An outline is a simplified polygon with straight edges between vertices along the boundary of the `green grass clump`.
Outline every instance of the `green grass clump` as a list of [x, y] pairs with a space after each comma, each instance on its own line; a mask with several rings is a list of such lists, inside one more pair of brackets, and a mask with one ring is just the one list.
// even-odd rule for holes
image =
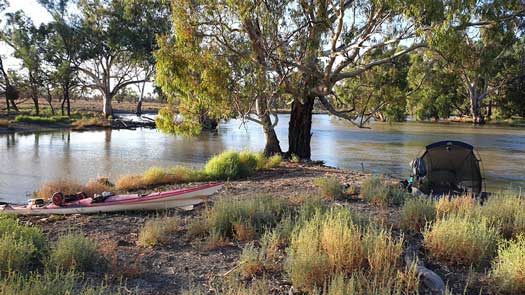
[[264, 228], [276, 225], [287, 210], [285, 201], [267, 196], [258, 196], [250, 199], [240, 200], [234, 200], [222, 199], [216, 202], [214, 206], [207, 214], [207, 223], [209, 232], [214, 233], [223, 238], [248, 237], [250, 233], [244, 231], [249, 231], [253, 230], [253, 233], [262, 233]]
[[404, 189], [395, 184], [390, 183], [383, 178], [376, 176], [372, 176], [367, 179], [362, 183], [360, 191], [361, 197], [365, 200], [375, 205], [383, 207], [401, 205], [404, 201], [408, 194]]
[[337, 179], [333, 178], [326, 178], [320, 177], [314, 179], [314, 184], [318, 187], [319, 187], [321, 193], [324, 198], [331, 200], [339, 200], [343, 198], [344, 196], [344, 187]]
[[502, 235], [508, 238], [514, 237], [520, 234], [525, 234], [525, 199], [519, 197], [515, 195], [501, 193], [503, 194], [494, 195], [489, 198], [481, 208], [481, 215], [489, 219], [489, 221], [496, 225]]
[[237, 179], [246, 175], [242, 174], [249, 170], [246, 168], [241, 166], [241, 160], [238, 152], [231, 151], [227, 151], [222, 153], [211, 158], [207, 163], [204, 168], [207, 175], [214, 179]]
[[22, 115], [18, 115], [14, 118], [16, 122], [37, 123], [68, 123], [70, 122], [70, 118], [66, 116], [52, 116], [46, 117], [36, 116]]
[[94, 269], [103, 265], [101, 255], [97, 250], [97, 245], [90, 239], [79, 233], [70, 233], [59, 237], [50, 254], [49, 261], [49, 265], [55, 266], [59, 269], [69, 270], [88, 271], [94, 270]]
[[27, 271], [31, 265], [39, 263], [45, 251], [46, 240], [42, 232], [39, 228], [21, 225], [18, 220], [14, 219], [8, 215], [3, 215], [0, 219], [0, 272], [19, 271]]
[[436, 210], [432, 201], [425, 198], [415, 197], [417, 198], [410, 198], [406, 201], [401, 210], [400, 223], [402, 229], [406, 230], [419, 231], [424, 228], [427, 223], [433, 221], [436, 216]]
[[287, 252], [289, 256], [285, 266], [287, 272], [295, 288], [305, 291], [312, 291], [322, 287], [334, 277], [340, 274], [348, 276], [361, 272], [370, 278], [374, 278], [380, 286], [399, 270], [403, 239], [396, 241], [389, 230], [377, 228], [371, 224], [364, 227], [355, 221], [355, 216], [345, 208], [324, 213], [317, 212], [312, 218], [305, 222], [295, 226]]
[[490, 275], [494, 283], [500, 291], [509, 294], [525, 294], [525, 235], [520, 235], [514, 240], [501, 242], [498, 251], [498, 255], [492, 265], [492, 269]]
[[240, 175], [241, 177], [246, 176], [253, 174], [256, 170], [258, 166], [258, 160], [256, 154], [244, 151], [239, 153]]
[[180, 230], [181, 224], [181, 220], [178, 216], [169, 217], [157, 218], [147, 221], [141, 229], [139, 233], [138, 242], [139, 245], [145, 247], [150, 247], [165, 243], [169, 240], [170, 234], [171, 234]]
[[450, 215], [442, 219], [437, 220], [431, 227], [429, 224], [423, 233], [424, 237], [424, 246], [434, 258], [451, 265], [475, 266], [479, 266], [488, 261], [492, 258], [496, 251], [498, 238], [498, 232], [489, 222], [486, 218], [478, 218], [467, 216]]
[[53, 271], [46, 270], [42, 274], [38, 273], [31, 273], [27, 274], [17, 273], [12, 273], [7, 276], [0, 277], [0, 294], [11, 295], [59, 295], [66, 294], [89, 295], [102, 295], [125, 294], [116, 290], [112, 290], [104, 283], [96, 284], [89, 280], [85, 280], [81, 274], [71, 271], [67, 272]]

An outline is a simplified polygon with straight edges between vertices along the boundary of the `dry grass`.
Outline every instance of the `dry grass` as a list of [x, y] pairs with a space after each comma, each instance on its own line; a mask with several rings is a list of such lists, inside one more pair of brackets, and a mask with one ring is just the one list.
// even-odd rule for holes
[[427, 223], [433, 221], [436, 216], [436, 210], [433, 202], [425, 198], [417, 198], [411, 198], [407, 200], [401, 210], [400, 217], [400, 225], [402, 229], [406, 230], [419, 231], [423, 229]]
[[502, 242], [499, 247], [498, 252], [498, 256], [493, 263], [490, 275], [494, 283], [498, 288], [500, 292], [511, 294], [525, 294], [525, 235], [520, 235], [514, 240]]
[[460, 215], [468, 215], [472, 214], [476, 207], [477, 203], [475, 199], [470, 196], [466, 196], [453, 197], [449, 196], [440, 198], [435, 205], [437, 217], [442, 218], [446, 216], [451, 214]]
[[111, 127], [111, 122], [110, 122], [106, 119], [94, 117], [96, 118], [82, 119], [78, 120], [72, 123], [72, 125], [76, 130], [80, 130], [88, 128], [97, 127]]
[[289, 254], [286, 265], [286, 269], [294, 287], [300, 290], [311, 292], [322, 287], [338, 274], [342, 274], [346, 277], [361, 273], [368, 278], [374, 278], [377, 287], [384, 287], [393, 282], [393, 278], [399, 271], [403, 240], [396, 241], [389, 230], [378, 228], [371, 225], [364, 227], [357, 224], [353, 215], [347, 210], [341, 209], [324, 213], [319, 212], [306, 222], [298, 223], [293, 233], [287, 253]]
[[89, 197], [93, 197], [96, 194], [100, 194], [104, 192], [108, 192], [112, 190], [113, 188], [106, 183], [98, 180], [89, 180], [84, 189], [84, 191]]
[[55, 192], [61, 192], [67, 195], [70, 194], [75, 194], [83, 191], [86, 189], [83, 185], [76, 182], [69, 180], [63, 179], [61, 180], [51, 181], [46, 183], [41, 186], [39, 190], [35, 193], [36, 197], [46, 200], [49, 200]]
[[7, 128], [9, 127], [9, 122], [8, 120], [0, 119], [0, 127]]
[[382, 177], [372, 176], [367, 179], [362, 183], [360, 191], [361, 197], [365, 200], [377, 206], [384, 207], [391, 206], [395, 206], [403, 204], [405, 199], [408, 195], [408, 193], [398, 185], [388, 181]]
[[497, 231], [489, 222], [486, 218], [477, 218], [468, 216], [450, 215], [436, 221], [431, 227], [429, 224], [424, 232], [424, 243], [425, 247], [435, 259], [451, 265], [478, 266], [490, 260], [495, 253], [497, 247], [498, 235]]
[[142, 175], [125, 175], [123, 176], [122, 176], [116, 181], [115, 186], [118, 190], [125, 191], [130, 191], [139, 189], [145, 187], [144, 181]]
[[170, 238], [170, 234], [174, 233], [180, 230], [182, 221], [179, 216], [174, 216], [168, 217], [157, 218], [149, 220], [144, 224], [139, 233], [138, 241], [138, 245], [144, 247], [151, 247], [155, 246], [159, 244], [164, 244], [168, 242]]

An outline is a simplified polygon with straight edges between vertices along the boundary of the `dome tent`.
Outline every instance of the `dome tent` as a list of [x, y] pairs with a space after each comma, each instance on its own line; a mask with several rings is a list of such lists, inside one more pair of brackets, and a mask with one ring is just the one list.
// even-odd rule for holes
[[466, 143], [458, 141], [441, 141], [427, 145], [424, 151], [412, 163], [412, 174], [411, 176], [412, 186], [427, 194], [439, 195], [446, 194], [454, 194], [471, 193], [478, 196], [482, 191], [483, 180], [480, 168], [480, 159], [472, 146]]

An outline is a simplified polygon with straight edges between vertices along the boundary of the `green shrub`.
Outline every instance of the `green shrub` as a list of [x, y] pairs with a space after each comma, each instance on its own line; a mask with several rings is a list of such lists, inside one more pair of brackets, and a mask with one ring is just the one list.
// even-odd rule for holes
[[269, 196], [258, 196], [250, 199], [240, 200], [234, 200], [220, 199], [207, 214], [207, 222], [209, 230], [223, 238], [232, 238], [236, 236], [235, 227], [236, 224], [243, 224], [252, 227], [255, 231], [260, 233], [264, 228], [276, 225], [285, 213], [287, 209], [285, 201], [273, 198]]
[[411, 198], [406, 201], [401, 210], [400, 221], [401, 228], [405, 230], [419, 231], [425, 227], [426, 223], [434, 220], [436, 216], [436, 209], [433, 202], [425, 198]]
[[232, 151], [227, 151], [222, 153], [211, 158], [207, 163], [204, 168], [206, 173], [210, 178], [215, 179], [236, 179], [246, 175], [241, 174], [247, 170], [241, 169], [241, 163], [239, 153]]
[[282, 156], [277, 154], [267, 158], [265, 165], [265, 168], [274, 168], [279, 167], [282, 162]]
[[16, 122], [37, 123], [68, 123], [70, 122], [70, 118], [66, 116], [54, 116], [46, 117], [36, 116], [22, 115], [18, 115], [14, 118]]
[[4, 277], [0, 277], [0, 294], [11, 295], [61, 295], [66, 294], [89, 295], [100, 295], [125, 294], [118, 291], [112, 291], [105, 283], [97, 284], [84, 279], [82, 275], [71, 271], [69, 272], [51, 271], [47, 270], [43, 274], [35, 273], [24, 274], [20, 273], [13, 273]]
[[148, 220], [140, 230], [138, 239], [138, 243], [140, 246], [147, 247], [155, 246], [158, 244], [162, 244], [168, 241], [171, 234], [180, 230], [181, 224], [181, 220], [177, 215], [172, 217], [165, 217]]
[[49, 265], [57, 268], [58, 269], [84, 271], [91, 271], [98, 267], [103, 266], [101, 255], [97, 250], [97, 245], [90, 239], [78, 233], [71, 233], [60, 236], [51, 251], [49, 259]]
[[478, 266], [490, 260], [495, 253], [497, 246], [498, 234], [496, 229], [492, 227], [486, 218], [479, 218], [464, 216], [451, 215], [437, 221], [430, 227], [428, 225], [423, 234], [425, 247], [433, 257], [448, 264], [456, 264], [466, 266], [472, 265]]
[[323, 197], [328, 199], [331, 200], [338, 200], [343, 198], [344, 194], [344, 188], [342, 184], [336, 179], [332, 178], [323, 178], [319, 177], [314, 179], [314, 183], [320, 190]]
[[408, 193], [398, 185], [390, 183], [383, 178], [376, 176], [372, 176], [367, 179], [362, 183], [360, 192], [363, 199], [375, 205], [384, 207], [394, 205], [399, 205], [403, 204], [404, 200], [408, 195]]
[[248, 176], [253, 174], [257, 168], [258, 164], [258, 160], [255, 154], [248, 152], [244, 151], [239, 153], [239, 160], [241, 172], [240, 173], [241, 176]]
[[492, 269], [490, 275], [494, 283], [500, 291], [510, 294], [525, 294], [525, 235], [520, 235], [514, 240], [502, 242], [499, 246], [498, 255], [492, 265]]
[[0, 219], [0, 272], [19, 271], [27, 271], [31, 265], [39, 263], [39, 261], [45, 253], [46, 240], [42, 232], [39, 228], [21, 225], [18, 220], [14, 219], [8, 215], [3, 215]]
[[525, 234], [525, 200], [515, 195], [501, 193], [490, 197], [481, 208], [481, 215], [488, 218], [490, 222], [496, 225], [502, 235], [508, 238], [516, 236], [520, 234]]

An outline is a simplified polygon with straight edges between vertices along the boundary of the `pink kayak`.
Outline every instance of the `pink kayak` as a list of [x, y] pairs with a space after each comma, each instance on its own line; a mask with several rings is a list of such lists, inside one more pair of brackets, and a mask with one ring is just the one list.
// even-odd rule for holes
[[104, 202], [98, 203], [92, 202], [92, 198], [87, 198], [72, 202], [59, 206], [52, 204], [46, 205], [41, 207], [28, 205], [6, 205], [0, 206], [0, 212], [9, 213], [13, 213], [21, 215], [39, 215], [62, 214], [74, 214], [78, 213], [82, 214], [138, 210], [159, 210], [171, 208], [187, 208], [206, 201], [209, 196], [215, 193], [222, 188], [223, 183], [215, 183], [192, 188], [175, 190], [144, 195], [133, 194], [129, 195], [117, 195], [108, 197]]

